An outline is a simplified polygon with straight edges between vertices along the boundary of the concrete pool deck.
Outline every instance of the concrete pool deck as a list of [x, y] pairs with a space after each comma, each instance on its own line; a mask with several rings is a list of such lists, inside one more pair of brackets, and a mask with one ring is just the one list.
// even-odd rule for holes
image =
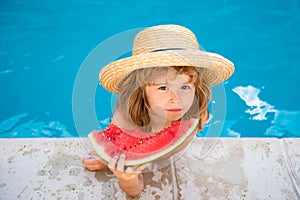
[[300, 199], [300, 138], [279, 139], [263, 138], [195, 138], [192, 144], [178, 160], [158, 171], [144, 173], [146, 187], [140, 196], [134, 198], [126, 196], [119, 188], [116, 178], [108, 171], [102, 171], [92, 172], [85, 169], [81, 162], [81, 158], [85, 156], [90, 144], [86, 139], [73, 138], [49, 139], [39, 138], [37, 139], [0, 139], [0, 147], [1, 151], [0, 164], [0, 199], [6, 200], [15, 199], [113, 199]]

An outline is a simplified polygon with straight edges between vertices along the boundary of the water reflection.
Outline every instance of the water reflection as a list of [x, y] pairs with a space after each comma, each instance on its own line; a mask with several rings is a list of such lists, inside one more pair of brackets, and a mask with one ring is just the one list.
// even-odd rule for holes
[[292, 111], [275, 109], [275, 106], [271, 105], [264, 101], [259, 98], [260, 89], [250, 86], [242, 87], [244, 86], [237, 86], [233, 90], [246, 104], [249, 108], [245, 112], [246, 114], [241, 117], [231, 128], [232, 131], [240, 133], [244, 137], [257, 135], [262, 134], [267, 137], [279, 137], [277, 138], [286, 137], [300, 137], [300, 127], [296, 125], [300, 119], [300, 115], [299, 111]]
[[17, 138], [40, 137], [45, 137], [49, 138], [54, 137], [76, 137], [76, 135], [71, 135], [67, 130], [66, 126], [60, 122], [59, 121], [55, 121], [53, 120], [48, 122], [42, 121], [38, 121], [36, 118], [32, 119], [29, 118], [27, 113], [23, 113], [11, 117], [0, 122], [0, 138]]

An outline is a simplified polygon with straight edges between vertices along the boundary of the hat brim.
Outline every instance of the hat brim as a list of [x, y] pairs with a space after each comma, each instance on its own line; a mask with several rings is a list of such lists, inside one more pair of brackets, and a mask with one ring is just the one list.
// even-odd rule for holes
[[166, 51], [162, 51], [143, 53], [126, 58], [118, 60], [109, 64], [102, 69], [99, 74], [100, 84], [106, 89], [114, 93], [118, 93], [118, 85], [128, 74], [137, 69], [155, 67], [182, 66], [193, 66], [200, 69], [200, 73], [204, 76], [210, 86], [218, 84], [226, 80], [231, 76], [234, 71], [234, 64], [230, 61], [222, 56], [218, 54], [208, 52], [199, 50], [170, 50]]

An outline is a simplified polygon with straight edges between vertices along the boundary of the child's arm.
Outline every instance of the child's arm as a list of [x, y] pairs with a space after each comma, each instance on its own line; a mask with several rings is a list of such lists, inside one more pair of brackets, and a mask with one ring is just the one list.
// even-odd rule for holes
[[[141, 192], [144, 188], [143, 177], [142, 173], [134, 172], [130, 172], [126, 171], [128, 172], [122, 172], [127, 175], [121, 175], [122, 177], [115, 175], [118, 177], [119, 181], [119, 185], [122, 190], [127, 194], [131, 196], [135, 196], [141, 193]], [[125, 177], [126, 176], [128, 177]]]
[[115, 175], [118, 178], [120, 187], [125, 193], [131, 196], [135, 196], [139, 194], [144, 188], [143, 177], [141, 171], [149, 165], [146, 165], [148, 164], [135, 167], [129, 167], [125, 170], [124, 171], [125, 155], [121, 155], [120, 157], [116, 156], [110, 161], [108, 166], [110, 169]]

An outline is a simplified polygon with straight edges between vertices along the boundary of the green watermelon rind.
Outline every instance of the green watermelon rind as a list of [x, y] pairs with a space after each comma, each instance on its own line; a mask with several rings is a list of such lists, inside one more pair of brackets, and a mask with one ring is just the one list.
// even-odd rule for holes
[[[160, 152], [146, 157], [141, 159], [135, 160], [125, 160], [124, 166], [132, 166], [139, 165], [143, 164], [148, 163], [162, 157], [175, 150], [182, 144], [193, 134], [197, 127], [199, 122], [199, 119], [193, 119], [192, 118], [193, 122], [191, 126], [187, 131], [187, 133], [182, 136], [178, 141], [173, 144]], [[88, 137], [94, 149], [99, 156], [106, 161], [109, 162], [111, 158], [109, 155], [107, 155], [102, 147], [103, 146], [98, 145], [97, 141], [95, 140], [93, 136], [93, 132], [89, 134]]]

